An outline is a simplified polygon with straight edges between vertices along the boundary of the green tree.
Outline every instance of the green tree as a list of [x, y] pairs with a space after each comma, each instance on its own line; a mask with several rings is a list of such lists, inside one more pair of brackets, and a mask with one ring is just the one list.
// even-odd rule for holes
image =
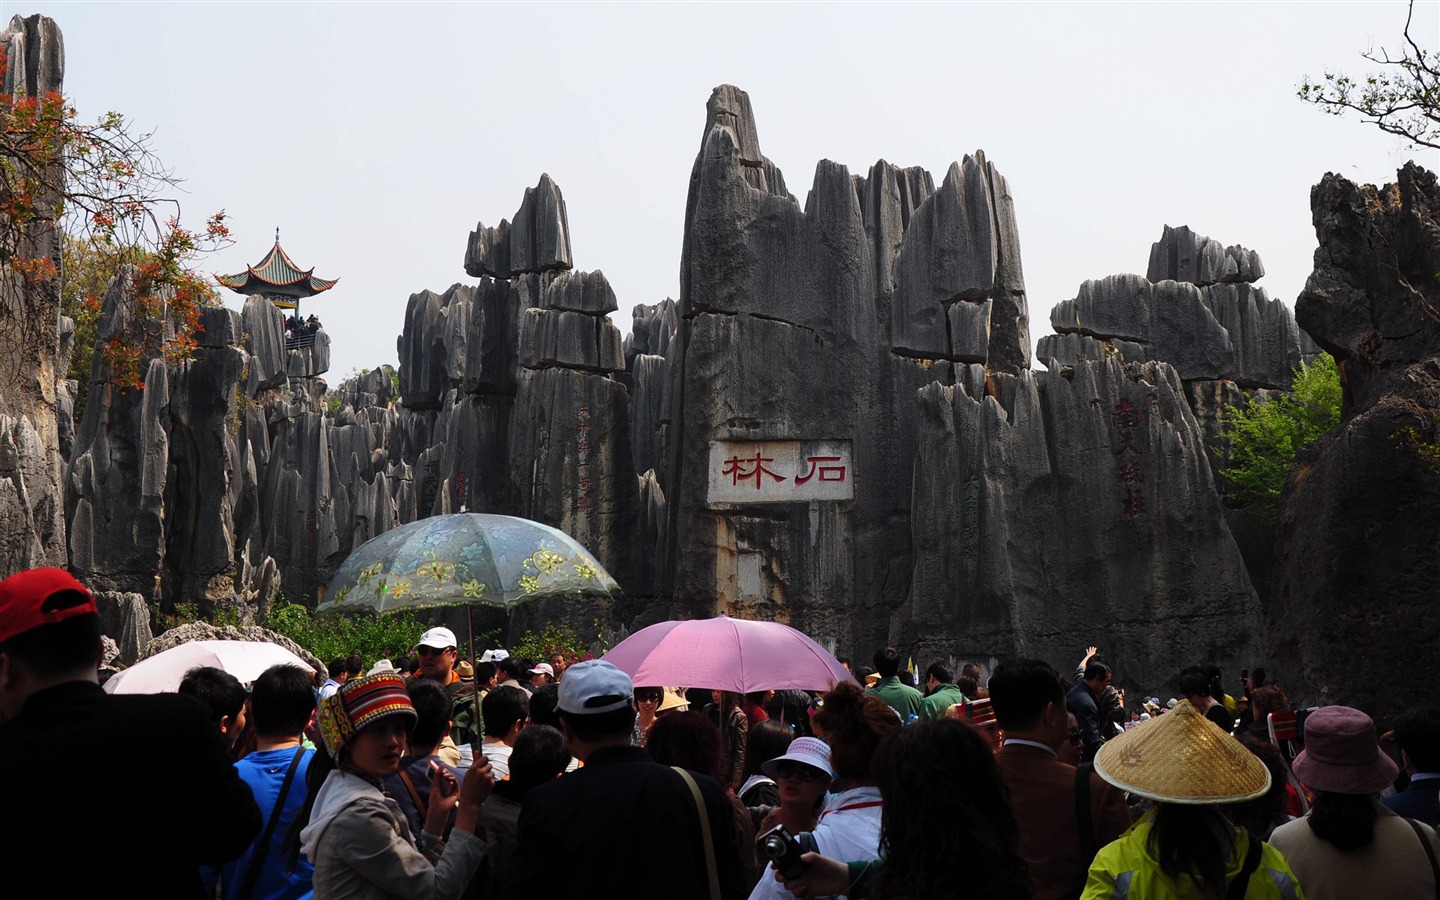
[[1440, 148], [1440, 53], [1421, 47], [1410, 35], [1414, 4], [1412, 0], [1403, 34], [1406, 45], [1395, 55], [1383, 48], [1366, 50], [1361, 56], [1383, 68], [1359, 78], [1327, 70], [1322, 78], [1313, 81], [1306, 75], [1297, 95], [1332, 115], [1359, 114], [1384, 132], [1405, 138], [1413, 148]]
[[[97, 325], [103, 299], [110, 283], [120, 271], [124, 259], [95, 237], [63, 233], [59, 277], [61, 313], [73, 320], [75, 326], [73, 348], [67, 376], [79, 384], [74, 406], [74, 419], [79, 423], [89, 392]], [[141, 248], [129, 248], [128, 258], [144, 261], [145, 255]]]
[[1268, 400], [1255, 396], [1231, 412], [1225, 419], [1221, 436], [1229, 442], [1229, 464], [1219, 473], [1226, 484], [1225, 495], [1231, 501], [1254, 509], [1267, 519], [1275, 518], [1284, 481], [1299, 451], [1339, 425], [1342, 397], [1338, 367], [1333, 357], [1323, 353], [1314, 363], [1297, 369], [1291, 392]]
[[[17, 85], [13, 93], [0, 90], [0, 273], [13, 274], [24, 287], [17, 297], [22, 343], [33, 348], [53, 340], [53, 300], [64, 276], [62, 232], [78, 239], [72, 246], [109, 260], [93, 266], [98, 272], [127, 272], [134, 301], [123, 333], [112, 336], [102, 350], [120, 385], [142, 388], [141, 360], [162, 355], [175, 362], [189, 357], [195, 347], [201, 307], [215, 301], [215, 292], [194, 266], [198, 255], [230, 242], [223, 211], [211, 217], [201, 232], [181, 227], [178, 202], [167, 195], [180, 181], [155, 158], [150, 133], [140, 133], [119, 113], [109, 112], [93, 124], [82, 124], [68, 98], [53, 90], [32, 97]], [[0, 83], [5, 83], [11, 61], [6, 48], [0, 46]]]

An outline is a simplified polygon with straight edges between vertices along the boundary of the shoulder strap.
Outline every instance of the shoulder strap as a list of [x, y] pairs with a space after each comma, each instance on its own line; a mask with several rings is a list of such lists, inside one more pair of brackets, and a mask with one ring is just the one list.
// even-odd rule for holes
[[422, 798], [409, 775], [403, 767], [398, 771], [399, 777], [406, 788], [414, 804], [422, 824], [428, 811], [428, 803]]
[[678, 773], [688, 787], [695, 803], [700, 823], [701, 834], [706, 860], [706, 869], [711, 900], [721, 900], [721, 896], [716, 862], [711, 833], [705, 802], [698, 785], [688, 771], [678, 766], [671, 766], [673, 770]]
[[1255, 835], [1249, 835], [1249, 839], [1246, 847], [1245, 856], [1241, 869], [1235, 878], [1230, 884], [1226, 894], [1226, 900], [1243, 900], [1248, 890], [1248, 884], [1254, 872], [1258, 869], [1263, 851], [1260, 840]]
[[1428, 859], [1436, 887], [1436, 898], [1440, 900], [1440, 865], [1437, 861], [1436, 855], [1430, 841], [1427, 838], [1424, 832], [1413, 819], [1404, 819], [1410, 826], [1420, 841]]
[[1085, 762], [1077, 766], [1074, 785], [1075, 816], [1080, 844], [1081, 858], [1087, 869], [1097, 852], [1091, 801], [1091, 788], [1090, 775], [1093, 770], [1093, 763]]
[[284, 807], [287, 794], [305, 750], [303, 744], [297, 747], [284, 778], [278, 795], [267, 822], [266, 827], [252, 855], [235, 900], [247, 900], [253, 892], [277, 825], [280, 812]]

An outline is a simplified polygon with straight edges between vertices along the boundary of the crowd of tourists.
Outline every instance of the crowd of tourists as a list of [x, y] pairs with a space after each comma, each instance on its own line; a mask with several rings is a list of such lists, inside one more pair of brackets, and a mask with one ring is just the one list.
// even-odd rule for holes
[[579, 896], [718, 898], [1187, 898], [1435, 898], [1440, 887], [1440, 708], [1412, 708], [1392, 723], [1396, 765], [1366, 713], [1341, 705], [1298, 712], [1262, 672], [1246, 673], [1237, 697], [1226, 696], [1219, 671], [1202, 663], [1177, 674], [1178, 698], [1145, 697], [1131, 709], [1093, 646], [1070, 674], [1038, 659], [1008, 659], [988, 670], [936, 661], [919, 673], [889, 646], [828, 691], [767, 690], [740, 694], [681, 685], [641, 685], [604, 660], [518, 660], [498, 648], [471, 665], [460, 659], [455, 634], [440, 626], [419, 634], [409, 659], [336, 659], [325, 673], [275, 665], [246, 686], [219, 669], [191, 669], [176, 694], [109, 695], [99, 686], [100, 620], [91, 592], [61, 569], [35, 569], [0, 581], [0, 834], [16, 887], [24, 870], [61, 897], [420, 898]]

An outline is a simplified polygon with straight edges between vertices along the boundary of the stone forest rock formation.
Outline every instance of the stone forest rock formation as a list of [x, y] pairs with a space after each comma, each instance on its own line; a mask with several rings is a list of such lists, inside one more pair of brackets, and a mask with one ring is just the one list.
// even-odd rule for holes
[[1280, 503], [1280, 541], [1285, 551], [1266, 625], [1268, 656], [1290, 681], [1305, 684], [1316, 702], [1347, 702], [1378, 714], [1395, 713], [1419, 702], [1433, 702], [1426, 676], [1440, 665], [1440, 622], [1436, 615], [1440, 581], [1440, 190], [1434, 173], [1409, 163], [1383, 188], [1356, 185], [1331, 173], [1311, 190], [1312, 215], [1319, 243], [1314, 269], [1295, 307], [1300, 323], [1341, 365], [1344, 400], [1341, 427], [1304, 451], [1289, 475]]
[[[1150, 251], [1146, 273], [1096, 277], [1053, 308], [1034, 370], [1014, 195], [998, 164], [976, 150], [941, 176], [880, 160], [861, 174], [821, 160], [802, 204], [762, 150], [748, 95], [725, 85], [711, 95], [686, 201], [679, 298], [635, 307], [628, 337], [610, 321], [620, 304], [603, 272], [576, 272], [561, 188], [543, 174], [512, 217], [469, 233], [462, 265], [474, 282], [414, 293], [405, 305], [397, 368], [366, 371], [328, 388], [329, 338], [319, 332], [314, 348], [286, 351], [282, 313], [263, 298], [205, 311], [201, 346], [186, 363], [144, 362], [144, 390], [121, 390], [98, 354], [82, 421], [72, 430], [64, 375], [70, 330], [54, 296], [0, 283], [0, 575], [37, 563], [66, 564], [103, 595], [107, 630], [124, 662], [150, 651], [150, 606], [235, 607], [245, 622], [279, 596], [315, 602], [335, 569], [357, 545], [406, 521], [461, 510], [518, 514], [557, 526], [583, 541], [625, 588], [620, 599], [528, 611], [589, 627], [629, 630], [664, 618], [724, 614], [785, 620], [852, 656], [895, 642], [922, 665], [936, 657], [986, 661], [1023, 652], [1068, 665], [1088, 642], [1102, 644], [1125, 684], [1159, 688], [1182, 666], [1209, 657], [1231, 674], [1264, 659], [1300, 695], [1382, 703], [1379, 680], [1355, 675], [1382, 658], [1427, 671], [1435, 665], [1440, 479], [1432, 466], [1440, 401], [1440, 250], [1435, 175], [1413, 167], [1378, 192], [1328, 175], [1311, 198], [1321, 246], [1298, 318], [1256, 286], [1265, 271], [1257, 253], [1168, 225]], [[1222, 412], [1257, 392], [1287, 390], [1294, 366], [1324, 349], [1343, 362], [1346, 425], [1307, 453], [1285, 490], [1278, 535], [1223, 507], [1215, 484], [1227, 450], [1217, 439]], [[46, 19], [14, 20], [6, 37], [17, 77], [59, 86], [59, 34]], [[122, 275], [105, 295], [99, 334], [115, 334], [134, 299]]]
[[[0, 267], [0, 575], [41, 565], [63, 566], [67, 563], [62, 480], [65, 450], [71, 429], [72, 389], [66, 382], [74, 324], [60, 315], [58, 278], [33, 283], [8, 265]], [[10, 95], [36, 95], [62, 89], [64, 65], [63, 40], [55, 22], [34, 14], [26, 19], [16, 15], [0, 35], [0, 45], [8, 61], [1, 88]], [[12, 234], [15, 246], [0, 246], [0, 259], [18, 257], [60, 261], [60, 233], [53, 218], [40, 218]], [[58, 197], [38, 198], [38, 208], [53, 207]]]

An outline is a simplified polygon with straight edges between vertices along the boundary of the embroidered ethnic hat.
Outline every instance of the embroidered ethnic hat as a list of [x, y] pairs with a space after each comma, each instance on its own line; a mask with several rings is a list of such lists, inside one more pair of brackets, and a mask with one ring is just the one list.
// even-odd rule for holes
[[1165, 715], [1144, 722], [1103, 744], [1094, 762], [1096, 773], [1109, 783], [1131, 793], [1164, 803], [1201, 805], [1237, 802], [1257, 798], [1270, 789], [1272, 777], [1263, 762], [1234, 738], [1215, 725], [1187, 701], [1180, 701]]
[[1362, 711], [1344, 706], [1327, 706], [1310, 713], [1304, 724], [1305, 749], [1298, 754], [1292, 766], [1295, 774], [1309, 788], [1336, 793], [1362, 795], [1377, 793], [1393, 782], [1398, 772], [1397, 764], [1379, 748], [1374, 721]]
[[764, 773], [772, 778], [777, 778], [780, 764], [785, 761], [793, 761], [805, 764], [824, 773], [829, 779], [833, 780], [834, 774], [830, 760], [830, 748], [824, 741], [813, 737], [797, 737], [790, 743], [785, 754], [762, 763], [761, 768]]
[[418, 718], [403, 680], [398, 674], [383, 672], [349, 680], [334, 694], [321, 699], [317, 718], [325, 748], [338, 763], [342, 751], [360, 730], [382, 718], [393, 715], [405, 715], [414, 723]]
[[560, 711], [573, 715], [586, 715], [604, 713], [620, 709], [633, 704], [633, 686], [631, 678], [613, 664], [602, 660], [588, 660], [569, 667], [559, 685], [557, 707]]
[[[0, 644], [44, 625], [58, 623], [77, 616], [97, 613], [97, 608], [90, 591], [66, 571], [58, 568], [37, 568], [18, 573], [0, 582]], [[60, 597], [56, 595], [71, 594], [79, 596]]]

